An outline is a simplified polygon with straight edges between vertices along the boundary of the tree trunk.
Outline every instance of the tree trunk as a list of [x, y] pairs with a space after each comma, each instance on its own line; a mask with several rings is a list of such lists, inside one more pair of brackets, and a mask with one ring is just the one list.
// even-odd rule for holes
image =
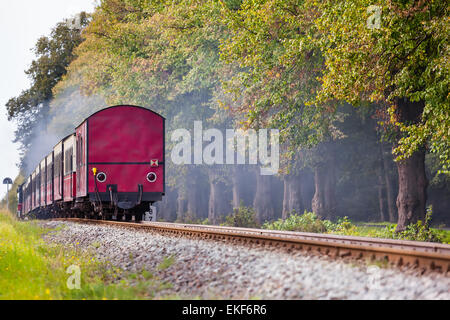
[[304, 208], [302, 201], [301, 176], [299, 175], [288, 175], [284, 177], [284, 192], [283, 205], [282, 218], [285, 219], [295, 210], [296, 214], [301, 214]]
[[419, 220], [424, 221], [426, 209], [426, 200], [427, 198], [426, 191], [428, 183], [425, 172], [425, 150], [421, 150], [416, 152], [408, 159], [398, 162], [397, 164], [399, 179], [399, 193], [397, 198], [398, 220], [397, 231], [401, 231], [405, 230], [408, 224], [415, 223]]
[[325, 196], [324, 189], [326, 177], [326, 169], [322, 166], [317, 166], [314, 170], [315, 193], [312, 200], [312, 209], [314, 213], [321, 217], [323, 217], [327, 215], [325, 208]]
[[330, 160], [329, 165], [327, 168], [327, 173], [325, 187], [325, 207], [328, 219], [333, 219], [336, 215], [336, 205], [335, 188], [336, 184], [335, 171], [335, 167], [334, 158], [333, 156]]
[[164, 196], [162, 201], [158, 203], [156, 203], [158, 209], [157, 213], [157, 219], [159, 218], [158, 217], [162, 217], [165, 221], [170, 221], [172, 222], [176, 220], [177, 216], [177, 210], [176, 206], [177, 202], [177, 195], [176, 191], [171, 189], [167, 188], [165, 196]]
[[394, 188], [390, 174], [390, 166], [387, 155], [385, 153], [385, 149], [383, 145], [382, 146], [382, 155], [384, 171], [384, 175], [386, 190], [386, 196], [388, 213], [390, 222], [395, 222], [396, 212], [394, 197]]
[[289, 204], [290, 190], [290, 182], [289, 184], [290, 175], [289, 177], [288, 175], [284, 177], [284, 183], [283, 202], [282, 215], [282, 219], [286, 219], [290, 214]]
[[225, 185], [212, 171], [209, 176], [210, 189], [208, 209], [208, 218], [210, 223], [215, 224], [220, 222], [222, 217], [229, 213], [230, 209], [225, 199]]
[[256, 191], [253, 205], [255, 209], [257, 217], [258, 222], [262, 223], [268, 220], [272, 220], [275, 216], [275, 211], [273, 206], [272, 195], [272, 176], [264, 176], [260, 174], [259, 168], [255, 169], [256, 177]]
[[335, 217], [336, 213], [336, 209], [335, 186], [336, 183], [335, 178], [335, 170], [334, 155], [331, 150], [327, 150], [329, 151], [324, 151], [329, 153], [326, 162], [321, 163], [315, 167], [314, 177], [315, 183], [315, 192], [314, 196], [312, 200], [312, 209], [314, 213], [321, 217], [325, 217], [328, 219]]
[[198, 194], [199, 190], [198, 189], [198, 185], [196, 181], [192, 181], [187, 184], [188, 185], [187, 192], [187, 215], [191, 218], [193, 219], [200, 218], [201, 214], [200, 213], [199, 198]]
[[232, 203], [233, 209], [236, 209], [240, 207], [241, 203], [243, 200], [243, 185], [242, 176], [243, 172], [241, 167], [237, 165], [235, 165], [233, 169], [232, 184], [232, 197], [233, 195]]
[[385, 221], [385, 209], [384, 202], [385, 204], [383, 193], [384, 186], [383, 173], [383, 162], [379, 160], [379, 167], [377, 171], [378, 181], [378, 187], [377, 185], [378, 193], [379, 207], [380, 221], [383, 222]]
[[185, 217], [187, 208], [187, 201], [185, 193], [185, 191], [180, 188], [178, 189], [177, 206], [177, 220], [182, 222]]
[[[424, 219], [426, 210], [426, 204], [427, 196], [426, 191], [428, 184], [425, 171], [425, 149], [422, 148], [413, 154], [410, 158], [397, 162], [398, 177], [399, 185], [399, 191], [397, 199], [398, 217], [398, 222], [396, 231], [401, 231], [405, 230], [407, 225]], [[397, 102], [398, 107], [396, 111], [397, 120], [403, 123], [416, 123], [420, 121], [424, 106], [424, 102], [411, 102], [405, 99], [399, 99]]]

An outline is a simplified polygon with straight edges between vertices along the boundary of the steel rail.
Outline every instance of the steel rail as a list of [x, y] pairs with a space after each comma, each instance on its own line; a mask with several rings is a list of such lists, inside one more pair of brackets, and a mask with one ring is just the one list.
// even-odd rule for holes
[[322, 254], [337, 258], [341, 257], [359, 259], [381, 260], [399, 266], [412, 266], [445, 273], [450, 272], [450, 245], [426, 242], [360, 237], [298, 232], [229, 227], [158, 222], [144, 222], [140, 223], [72, 218], [60, 218], [55, 220], [59, 220], [108, 225], [145, 230], [149, 230], [172, 235], [180, 234], [193, 237], [200, 237], [204, 239], [218, 239], [237, 242], [281, 247], [304, 250], [314, 254]]

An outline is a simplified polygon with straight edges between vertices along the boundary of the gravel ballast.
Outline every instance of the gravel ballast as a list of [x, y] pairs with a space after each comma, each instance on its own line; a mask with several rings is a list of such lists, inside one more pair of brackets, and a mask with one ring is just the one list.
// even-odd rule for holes
[[[211, 299], [399, 299], [429, 299], [450, 300], [450, 278], [446, 275], [435, 273], [424, 275], [409, 274], [395, 268], [380, 268], [375, 265], [352, 264], [345, 261], [307, 255], [299, 251], [288, 253], [272, 248], [251, 247], [210, 240], [204, 240], [162, 235], [154, 232], [134, 230], [109, 226], [57, 221], [43, 222], [44, 227], [52, 228], [64, 225], [61, 230], [47, 234], [44, 240], [68, 246], [75, 246], [88, 250], [95, 250], [96, 257], [102, 261], [107, 261], [127, 272], [141, 272], [144, 268], [174, 286], [165, 294], [175, 294], [181, 297]], [[174, 262], [166, 269], [157, 268], [168, 257], [173, 257]]]

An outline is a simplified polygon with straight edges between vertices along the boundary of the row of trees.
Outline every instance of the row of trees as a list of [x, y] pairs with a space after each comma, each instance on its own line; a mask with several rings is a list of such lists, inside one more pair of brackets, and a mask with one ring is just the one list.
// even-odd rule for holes
[[[58, 37], [58, 26], [45, 47], [53, 43], [57, 50], [36, 51], [41, 55], [35, 66], [45, 65], [45, 59], [55, 62], [58, 72], [46, 74], [45, 90], [40, 89], [38, 77], [34, 77], [33, 87], [48, 93], [37, 100], [25, 93], [8, 103], [9, 115], [21, 122], [17, 136], [27, 151], [30, 147], [28, 137], [36, 126], [28, 118], [43, 117], [54, 134], [62, 136], [75, 122], [99, 108], [99, 96], [108, 104], [136, 104], [150, 107], [168, 118], [168, 139], [172, 129], [192, 127], [194, 119], [216, 128], [279, 128], [281, 135], [283, 170], [278, 178], [260, 176], [247, 166], [178, 166], [168, 163], [169, 192], [161, 206], [168, 218], [209, 217], [213, 223], [242, 203], [255, 206], [260, 221], [309, 208], [321, 216], [333, 218], [339, 215], [353, 215], [361, 218], [398, 219], [398, 230], [403, 230], [408, 224], [424, 218], [428, 183], [426, 169], [437, 185], [447, 188], [439, 193], [438, 200], [448, 194], [450, 123], [448, 97], [448, 15], [446, 1], [370, 1], [256, 0], [158, 0], [104, 0], [89, 19], [83, 14], [84, 31], [68, 29], [63, 32], [76, 37]], [[429, 165], [425, 166], [426, 152], [433, 153], [428, 157]], [[397, 161], [393, 171], [392, 153]], [[167, 140], [168, 152], [174, 143]], [[74, 118], [63, 117], [69, 111]], [[59, 59], [61, 51], [66, 59]]]

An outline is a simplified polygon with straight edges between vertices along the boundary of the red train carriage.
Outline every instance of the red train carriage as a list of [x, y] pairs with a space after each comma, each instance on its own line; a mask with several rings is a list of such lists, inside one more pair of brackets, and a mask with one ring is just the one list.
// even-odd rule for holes
[[76, 157], [74, 152], [75, 148], [75, 134], [72, 134], [63, 140], [63, 148], [64, 152], [63, 157], [63, 198], [65, 203], [72, 202], [76, 197], [76, 173], [74, 164], [76, 163]]
[[39, 169], [39, 175], [40, 179], [37, 181], [40, 181], [40, 188], [39, 201], [38, 206], [42, 208], [46, 206], [46, 158], [45, 158], [40, 162]]
[[32, 185], [31, 180], [31, 176], [29, 176], [25, 184], [24, 191], [25, 191], [24, 198], [24, 215], [28, 214], [31, 210], [32, 204], [31, 206], [32, 200], [32, 195], [31, 191]]
[[75, 142], [75, 134], [72, 133], [59, 142], [53, 149], [53, 204], [51, 212], [51, 216], [68, 216], [72, 207], [75, 194], [75, 173], [73, 169], [73, 150]]
[[63, 197], [63, 174], [62, 170], [63, 162], [63, 141], [60, 141], [53, 149], [53, 157], [54, 161], [53, 168], [53, 198], [54, 202], [62, 201]]
[[104, 109], [92, 115], [76, 128], [76, 186], [77, 208], [81, 211], [92, 212], [105, 218], [116, 217], [120, 219], [123, 214], [129, 220], [133, 214], [137, 220], [141, 220], [143, 212], [148, 210], [149, 204], [161, 200], [165, 190], [164, 156], [165, 138], [165, 119], [160, 115], [148, 109], [135, 106], [123, 105]]
[[32, 210], [39, 208], [38, 202], [39, 203], [40, 186], [40, 182], [39, 167], [37, 167], [33, 173], [32, 176], [33, 185], [32, 192]]
[[76, 128], [75, 133], [66, 137], [57, 144], [49, 155], [42, 160], [23, 186], [23, 212], [38, 217], [72, 216], [101, 218], [133, 219], [140, 220], [151, 204], [162, 199], [165, 189], [165, 119], [160, 115], [146, 108], [127, 105], [121, 105], [104, 109], [90, 116]]
[[53, 177], [54, 173], [54, 163], [53, 165], [54, 157], [53, 152], [51, 152], [46, 158], [46, 193], [45, 191], [46, 200], [45, 202], [47, 206], [53, 204], [54, 192], [53, 187], [54, 181]]

